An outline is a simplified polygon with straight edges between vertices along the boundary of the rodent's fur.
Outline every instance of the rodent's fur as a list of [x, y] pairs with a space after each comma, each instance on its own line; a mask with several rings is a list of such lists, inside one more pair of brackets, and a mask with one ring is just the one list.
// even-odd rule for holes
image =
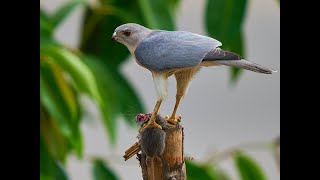
[[157, 156], [161, 156], [163, 153], [165, 147], [165, 143], [166, 135], [165, 131], [156, 127], [146, 127], [141, 134], [141, 147], [142, 153], [144, 153], [148, 156], [152, 157]]
[[[159, 166], [163, 166], [161, 156], [163, 153], [165, 148], [166, 132], [163, 130], [165, 129], [167, 125], [167, 121], [160, 116], [158, 114], [156, 117], [156, 122], [163, 128], [161, 129], [153, 126], [147, 127], [142, 131], [140, 135], [141, 145], [141, 149], [142, 153], [146, 155], [146, 166], [151, 169], [152, 175], [154, 180], [155, 178], [153, 161], [154, 159], [158, 161]], [[141, 127], [143, 127], [145, 123], [147, 123], [149, 119], [141, 119], [138, 121], [136, 121], [141, 123]], [[148, 118], [151, 116], [145, 116], [143, 113], [140, 117], [144, 118]], [[140, 116], [137, 116], [138, 119], [139, 117]]]
[[[157, 156], [161, 156], [163, 153], [165, 146], [165, 144], [166, 134], [164, 130], [165, 129], [167, 125], [167, 121], [164, 119], [159, 115], [156, 116], [156, 122], [164, 129], [161, 129], [154, 127], [148, 127], [144, 129], [141, 133], [141, 147], [142, 153], [144, 153], [148, 156], [152, 157]], [[147, 123], [147, 121], [144, 122]]]

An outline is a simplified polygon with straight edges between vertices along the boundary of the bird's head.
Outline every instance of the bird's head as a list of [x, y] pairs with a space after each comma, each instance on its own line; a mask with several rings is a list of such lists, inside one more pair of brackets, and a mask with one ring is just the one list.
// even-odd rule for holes
[[151, 30], [145, 27], [138, 24], [132, 23], [128, 23], [119, 26], [116, 28], [112, 36], [112, 40], [119, 42], [123, 44], [133, 53], [136, 48], [143, 39], [146, 38], [151, 31]]

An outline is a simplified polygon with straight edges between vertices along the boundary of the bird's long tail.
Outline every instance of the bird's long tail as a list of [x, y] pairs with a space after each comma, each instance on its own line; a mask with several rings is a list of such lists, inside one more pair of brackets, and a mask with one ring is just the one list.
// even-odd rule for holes
[[209, 66], [212, 65], [224, 65], [228, 66], [235, 67], [248, 70], [255, 72], [267, 74], [272, 74], [272, 72], [277, 72], [274, 70], [272, 70], [252, 62], [242, 59], [242, 57], [237, 54], [232, 52], [226, 51], [220, 48], [216, 48], [211, 51], [204, 57], [203, 62], [209, 62]]
[[252, 62], [242, 59], [240, 60], [217, 60], [213, 61], [215, 62], [222, 65], [230, 66], [239, 68], [248, 70], [259, 73], [268, 74], [272, 74], [272, 73], [277, 71], [270, 69], [267, 68]]

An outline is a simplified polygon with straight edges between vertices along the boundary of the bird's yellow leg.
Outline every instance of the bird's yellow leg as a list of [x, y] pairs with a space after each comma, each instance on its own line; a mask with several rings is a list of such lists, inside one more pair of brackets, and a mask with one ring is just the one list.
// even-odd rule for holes
[[167, 121], [172, 124], [176, 124], [179, 120], [180, 122], [181, 116], [180, 114], [178, 117], [175, 117], [176, 113], [177, 110], [181, 100], [182, 96], [176, 96], [176, 101], [172, 114], [170, 118], [168, 117], [166, 117]]
[[162, 129], [162, 127], [157, 123], [156, 123], [155, 119], [156, 121], [156, 117], [162, 102], [162, 99], [159, 99], [156, 104], [153, 111], [152, 115], [148, 122], [147, 122], [145, 126], [141, 127], [139, 130], [139, 132], [142, 132], [144, 128], [151, 126], [154, 126], [160, 129]]

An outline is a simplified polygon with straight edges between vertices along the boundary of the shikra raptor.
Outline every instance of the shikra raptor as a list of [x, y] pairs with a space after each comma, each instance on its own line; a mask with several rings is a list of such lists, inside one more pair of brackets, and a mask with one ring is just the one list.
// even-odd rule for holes
[[186, 93], [191, 79], [202, 66], [214, 66], [223, 65], [235, 67], [252, 71], [265, 74], [271, 74], [273, 70], [243, 59], [237, 54], [223, 50], [218, 46], [222, 46], [222, 43], [212, 38], [189, 32], [181, 31], [176, 31], [154, 30], [145, 27], [134, 23], [128, 23], [120, 26], [115, 29], [112, 39], [125, 45], [129, 50], [139, 65], [151, 71], [158, 96], [158, 100], [154, 108], [152, 117], [146, 126], [154, 125], [159, 128], [162, 127], [155, 122], [155, 119], [163, 99], [167, 98], [167, 80], [171, 75], [175, 76], [177, 85], [176, 102], [171, 117], [167, 120], [174, 125], [177, 121], [175, 115], [181, 99]]

